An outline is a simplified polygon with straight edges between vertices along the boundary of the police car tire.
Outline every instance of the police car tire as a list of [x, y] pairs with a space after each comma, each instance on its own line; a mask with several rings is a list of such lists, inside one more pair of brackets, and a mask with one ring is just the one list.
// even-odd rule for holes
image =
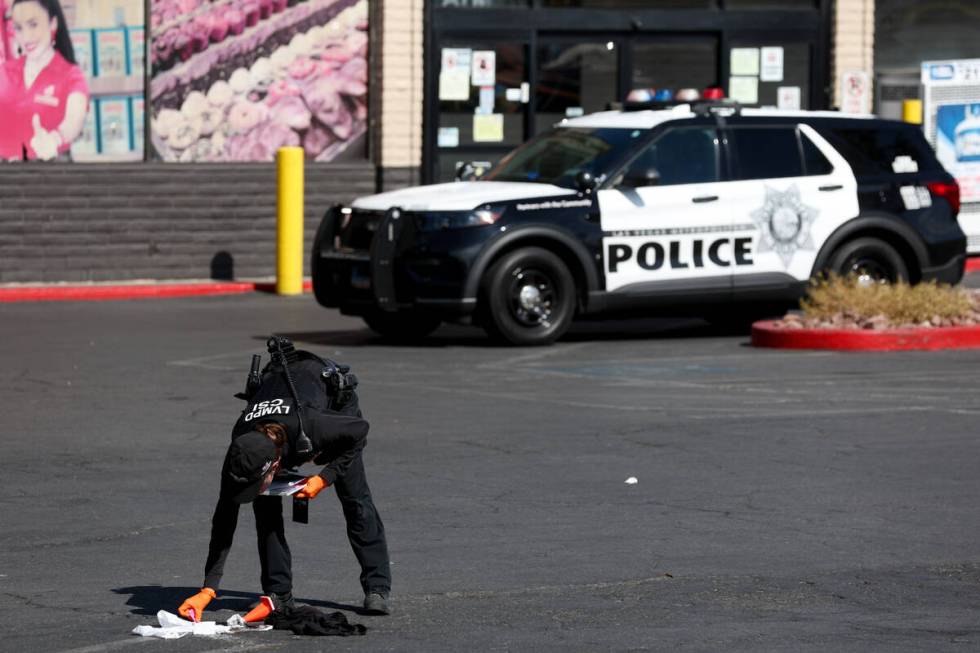
[[907, 266], [900, 254], [889, 244], [879, 239], [871, 237], [861, 237], [845, 243], [836, 250], [830, 259], [829, 271], [844, 276], [856, 272], [855, 268], [866, 262], [868, 274], [886, 276], [888, 282], [907, 281], [909, 277]]
[[[510, 252], [494, 263], [484, 278], [482, 302], [482, 324], [491, 336], [515, 345], [541, 345], [550, 344], [566, 332], [573, 320], [576, 302], [576, 289], [574, 279], [561, 258], [546, 249], [535, 247], [527, 247]], [[540, 297], [545, 303], [542, 309], [547, 311], [547, 324], [532, 323], [541, 316], [525, 309], [516, 295], [522, 281], [536, 280], [529, 284], [542, 289]]]
[[375, 311], [362, 316], [366, 324], [374, 331], [386, 339], [396, 341], [408, 341], [420, 339], [435, 331], [441, 324], [441, 320], [433, 315], [405, 311], [389, 312]]

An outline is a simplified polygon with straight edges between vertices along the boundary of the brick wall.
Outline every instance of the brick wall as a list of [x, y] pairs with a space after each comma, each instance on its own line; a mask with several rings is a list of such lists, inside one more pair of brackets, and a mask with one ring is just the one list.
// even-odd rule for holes
[[833, 106], [841, 106], [840, 86], [840, 80], [843, 72], [855, 70], [865, 71], [873, 81], [874, 56], [875, 0], [836, 0], [834, 7], [833, 30], [834, 34], [831, 61], [832, 72]]
[[381, 90], [378, 109], [380, 125], [380, 140], [376, 154], [380, 165], [386, 168], [418, 167], [421, 163], [422, 145], [423, 78], [423, 0], [389, 0], [382, 3], [377, 15], [380, 19], [380, 39], [374, 44], [378, 79]]
[[[148, 279], [191, 279], [269, 277], [275, 275], [276, 179], [274, 164], [142, 164], [13, 164], [0, 166], [0, 283]], [[376, 192], [376, 167], [367, 163], [350, 165], [306, 164], [304, 266], [308, 275], [310, 246], [320, 219], [329, 204]]]

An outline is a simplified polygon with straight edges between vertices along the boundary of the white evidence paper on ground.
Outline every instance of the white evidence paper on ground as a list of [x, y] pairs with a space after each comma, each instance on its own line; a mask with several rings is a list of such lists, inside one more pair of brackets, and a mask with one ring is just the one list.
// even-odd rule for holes
[[264, 631], [271, 630], [272, 626], [265, 625], [257, 626], [248, 626], [241, 615], [236, 614], [229, 618], [225, 625], [213, 621], [197, 622], [190, 621], [163, 610], [157, 612], [157, 619], [160, 627], [144, 625], [135, 627], [131, 632], [135, 635], [165, 639], [175, 639], [190, 635], [213, 636], [247, 631]]

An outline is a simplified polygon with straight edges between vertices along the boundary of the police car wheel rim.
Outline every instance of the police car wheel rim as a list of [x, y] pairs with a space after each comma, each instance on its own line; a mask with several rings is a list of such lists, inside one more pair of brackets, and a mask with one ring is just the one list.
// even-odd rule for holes
[[892, 281], [894, 276], [887, 266], [878, 261], [862, 257], [852, 262], [847, 271], [855, 276], [857, 284], [862, 287], [868, 287], [880, 284], [887, 284]]
[[513, 272], [512, 282], [509, 295], [512, 314], [521, 325], [532, 327], [549, 327], [556, 298], [553, 283], [547, 275], [540, 271], [532, 269], [518, 269]]

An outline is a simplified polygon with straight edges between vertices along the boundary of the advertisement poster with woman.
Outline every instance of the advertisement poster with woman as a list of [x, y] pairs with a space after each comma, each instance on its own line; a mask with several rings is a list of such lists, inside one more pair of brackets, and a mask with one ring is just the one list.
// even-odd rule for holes
[[152, 70], [150, 86], [151, 121], [150, 134], [156, 155], [166, 161], [195, 162], [273, 162], [278, 147], [302, 146], [309, 160], [330, 161], [366, 158], [368, 14], [368, 0], [228, 0], [222, 3], [205, 0], [151, 0]]
[[[0, 110], [4, 118], [0, 126], [0, 159], [7, 161], [37, 160], [46, 161], [143, 159], [141, 140], [134, 135], [134, 125], [141, 121], [132, 108], [142, 106], [143, 86], [142, 75], [129, 75], [135, 61], [144, 59], [142, 49], [128, 50], [127, 33], [142, 33], [143, 13], [141, 3], [131, 0], [0, 0], [3, 19], [0, 31]], [[113, 111], [116, 106], [126, 107], [124, 112]], [[103, 63], [101, 74], [99, 69], [100, 55]]]
[[937, 156], [943, 165], [957, 180], [960, 186], [961, 202], [966, 203], [980, 201], [980, 103], [959, 103], [938, 106], [936, 117], [936, 148]]

